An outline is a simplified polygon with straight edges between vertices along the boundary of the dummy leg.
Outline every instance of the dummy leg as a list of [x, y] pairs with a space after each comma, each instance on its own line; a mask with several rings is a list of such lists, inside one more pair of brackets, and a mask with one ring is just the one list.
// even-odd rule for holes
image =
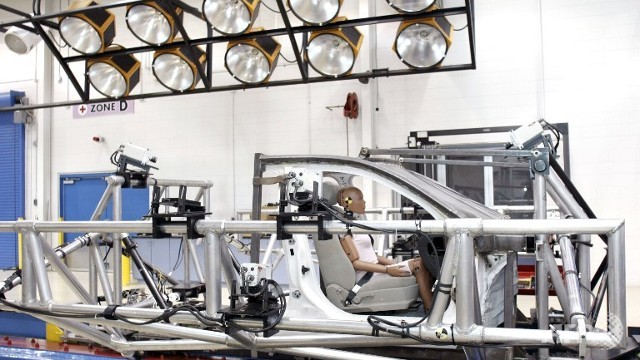
[[415, 277], [417, 281], [419, 288], [419, 294], [423, 302], [425, 312], [429, 311], [432, 299], [432, 284], [430, 275], [426, 268], [422, 265], [422, 261], [419, 259], [413, 259], [409, 264], [411, 271]]

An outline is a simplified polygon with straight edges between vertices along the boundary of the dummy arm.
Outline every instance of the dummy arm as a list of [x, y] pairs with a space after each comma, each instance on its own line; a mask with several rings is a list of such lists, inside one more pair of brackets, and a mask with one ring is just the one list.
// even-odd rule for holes
[[393, 264], [392, 260], [381, 257], [377, 257], [380, 263], [373, 263], [360, 260], [358, 252], [352, 237], [351, 235], [345, 235], [340, 241], [341, 245], [347, 256], [351, 262], [354, 269], [361, 271], [384, 273], [388, 273], [390, 275], [395, 277], [402, 276], [410, 276], [412, 272], [401, 269], [400, 267], [386, 266]]

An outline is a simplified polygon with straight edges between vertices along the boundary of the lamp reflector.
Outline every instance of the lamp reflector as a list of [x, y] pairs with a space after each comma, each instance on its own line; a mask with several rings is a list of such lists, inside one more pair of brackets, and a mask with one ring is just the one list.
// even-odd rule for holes
[[306, 24], [317, 25], [322, 25], [330, 22], [337, 17], [343, 0], [288, 0], [289, 7], [294, 15]]
[[173, 91], [183, 91], [193, 89], [200, 80], [198, 70], [198, 66], [203, 66], [206, 61], [206, 53], [198, 47], [183, 46], [181, 47], [155, 51], [152, 67], [153, 72], [155, 76], [162, 85]]
[[205, 0], [203, 3], [203, 13], [207, 22], [217, 31], [226, 35], [235, 35], [244, 33], [250, 29], [257, 16], [260, 4], [260, 0]]
[[37, 34], [27, 30], [18, 27], [12, 26], [5, 34], [4, 40], [8, 48], [15, 53], [22, 55], [22, 54], [26, 54], [31, 51], [31, 49], [37, 45], [41, 39]]
[[435, 0], [386, 0], [388, 4], [396, 10], [400, 12], [409, 13], [416, 13], [424, 11], [431, 7], [435, 2]]
[[130, 30], [137, 38], [146, 43], [152, 45], [158, 45], [171, 42], [176, 35], [178, 30], [174, 20], [173, 16], [177, 16], [182, 20], [183, 16], [183, 12], [181, 8], [172, 6], [168, 7], [162, 3], [144, 3], [127, 7], [126, 22]]
[[436, 17], [402, 22], [399, 28], [394, 45], [394, 50], [401, 61], [411, 67], [424, 69], [437, 66], [443, 61], [451, 44], [451, 40], [453, 28], [449, 22], [443, 17]]
[[[92, 86], [100, 93], [109, 98], [117, 98], [129, 95], [130, 91], [137, 85], [140, 79], [140, 62], [131, 54], [107, 56], [101, 58], [87, 61], [87, 75]], [[120, 49], [121, 47], [114, 47], [110, 49]]]
[[323, 75], [336, 77], [349, 74], [353, 67], [364, 37], [355, 27], [344, 27], [342, 28], [316, 31], [311, 33], [306, 50], [306, 57], [311, 67]]
[[98, 53], [104, 51], [112, 42], [115, 37], [115, 15], [111, 12], [105, 9], [91, 7], [98, 4], [94, 1], [76, 1], [70, 5], [69, 10], [75, 10], [81, 8], [87, 8], [86, 11], [65, 16], [60, 18], [59, 23], [59, 31], [62, 38], [70, 47], [79, 52], [86, 55]]
[[276, 66], [281, 46], [276, 40], [270, 37], [262, 37], [264, 38], [251, 39], [232, 42], [228, 44], [227, 51], [225, 55], [225, 66], [232, 76], [243, 83], [254, 84], [262, 83], [268, 80]]

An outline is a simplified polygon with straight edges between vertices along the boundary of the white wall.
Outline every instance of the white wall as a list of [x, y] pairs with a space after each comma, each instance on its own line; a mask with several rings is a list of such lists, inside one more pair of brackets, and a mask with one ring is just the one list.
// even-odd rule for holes
[[[528, 0], [524, 1], [476, 0], [476, 30], [477, 70], [379, 79], [366, 85], [351, 81], [152, 99], [135, 102], [135, 115], [74, 120], [70, 108], [56, 108], [51, 114], [51, 171], [48, 184], [51, 194], [50, 215], [56, 218], [58, 177], [62, 173], [111, 170], [109, 155], [120, 144], [131, 141], [157, 152], [159, 169], [155, 175], [160, 178], [210, 179], [214, 182], [213, 201], [215, 217], [230, 218], [236, 209], [250, 208], [253, 153], [282, 154], [356, 154], [361, 146], [402, 147], [409, 131], [523, 124], [543, 116], [551, 122], [568, 122], [571, 136], [572, 178], [599, 218], [627, 218], [627, 255], [630, 260], [640, 249], [633, 239], [640, 235], [640, 217], [635, 206], [640, 200], [634, 186], [640, 177], [638, 161], [640, 126], [636, 121], [640, 116], [640, 26], [640, 3], [633, 0], [577, 1]], [[19, 60], [0, 46], [0, 89], [24, 89], [32, 96], [50, 80], [34, 74], [34, 60]], [[360, 54], [361, 69], [376, 61], [379, 67], [398, 66], [398, 60], [390, 51], [395, 25], [379, 25], [375, 60], [371, 58], [368, 38]], [[330, 110], [325, 108], [344, 104], [347, 92], [358, 91], [365, 116], [348, 122], [349, 150], [346, 145], [347, 125], [340, 109]], [[53, 66], [54, 101], [63, 101], [73, 97], [57, 66]], [[453, 63], [463, 57], [468, 40], [464, 31], [455, 33], [454, 44], [446, 63]], [[347, 13], [358, 15], [369, 11], [368, 1], [345, 1]], [[216, 84], [233, 84], [220, 62], [214, 65]], [[282, 26], [264, 10], [258, 22], [265, 27]], [[163, 89], [149, 75], [141, 81], [145, 91]], [[280, 79], [297, 70], [295, 66], [279, 67], [274, 78]], [[640, 272], [640, 264], [627, 260], [627, 274]], [[119, 31], [117, 41], [127, 44], [134, 40], [125, 31]], [[375, 2], [379, 14], [392, 13], [383, 0]], [[93, 143], [90, 138], [99, 134], [107, 140], [103, 143]], [[292, 57], [292, 49], [281, 38], [286, 56]], [[627, 276], [629, 285], [640, 285], [640, 279]], [[453, 18], [455, 28], [464, 25], [464, 19]], [[140, 57], [147, 72], [150, 58]], [[378, 205], [389, 200], [381, 197]]]

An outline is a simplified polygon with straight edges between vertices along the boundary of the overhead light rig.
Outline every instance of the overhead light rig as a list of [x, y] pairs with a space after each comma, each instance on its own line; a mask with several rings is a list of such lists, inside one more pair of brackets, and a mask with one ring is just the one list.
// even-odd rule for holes
[[[22, 17], [16, 21], [0, 22], [0, 31], [6, 33], [5, 41], [12, 52], [27, 54], [41, 39], [57, 61], [79, 96], [79, 100], [1, 107], [0, 111], [46, 108], [101, 102], [110, 99], [130, 100], [170, 96], [356, 79], [364, 82], [372, 78], [475, 69], [474, 0], [464, 0], [464, 6], [438, 8], [434, 0], [411, 1], [385, 0], [397, 14], [351, 19], [339, 15], [343, 0], [275, 0], [284, 27], [271, 29], [253, 28], [262, 0], [203, 0], [200, 10], [180, 0], [133, 0], [104, 4], [89, 0], [73, 2], [67, 10], [49, 14], [40, 14], [40, 0], [34, 0], [32, 15], [0, 3], [0, 10]], [[398, 69], [378, 68], [356, 72], [354, 65], [365, 36], [356, 27], [397, 22], [399, 26], [393, 48], [400, 61]], [[466, 31], [468, 39], [468, 61], [461, 64], [442, 64], [452, 42], [452, 27], [447, 16], [466, 16]], [[281, 46], [276, 36], [287, 37], [293, 50], [299, 74], [293, 78], [273, 80], [271, 76], [276, 69]], [[133, 90], [143, 75], [139, 62], [133, 54], [153, 53], [153, 75], [170, 91], [146, 92]], [[238, 84], [215, 85], [212, 81], [212, 44], [227, 43], [224, 66]], [[115, 36], [115, 16], [109, 9], [125, 7], [127, 28], [146, 46], [124, 47], [113, 44]], [[191, 38], [184, 26], [184, 13], [195, 17], [207, 27], [207, 37]], [[63, 56], [51, 35], [51, 30], [57, 31], [61, 37], [79, 55]], [[83, 78], [78, 78], [70, 68], [71, 63], [84, 62], [86, 71]], [[290, 13], [303, 22], [300, 26], [292, 26]], [[301, 45], [295, 37], [301, 33]]]

